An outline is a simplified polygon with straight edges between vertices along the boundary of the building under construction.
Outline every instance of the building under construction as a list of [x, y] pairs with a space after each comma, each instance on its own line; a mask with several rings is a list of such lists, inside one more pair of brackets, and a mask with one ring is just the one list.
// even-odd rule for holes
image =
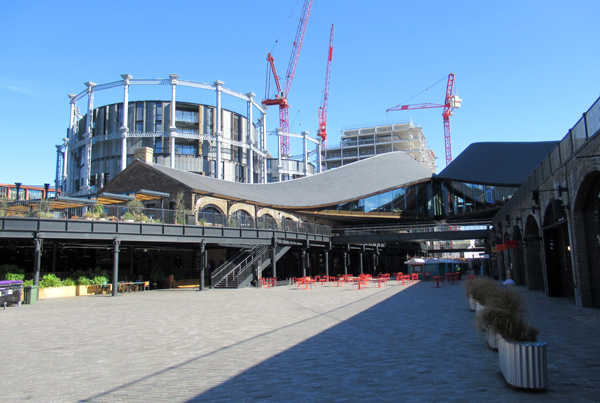
[[332, 169], [377, 155], [397, 151], [404, 152], [434, 172], [436, 172], [435, 153], [429, 148], [421, 127], [414, 126], [413, 121], [408, 122], [359, 128], [350, 128], [342, 131], [341, 141], [339, 147], [332, 147], [322, 150], [323, 163], [326, 169]]

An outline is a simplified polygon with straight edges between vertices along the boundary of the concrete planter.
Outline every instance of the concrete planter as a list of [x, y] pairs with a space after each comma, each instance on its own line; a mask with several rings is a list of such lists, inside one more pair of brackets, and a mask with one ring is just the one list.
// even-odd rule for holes
[[476, 303], [472, 296], [469, 296], [469, 302], [470, 310], [472, 311], [476, 311]]
[[547, 368], [547, 343], [543, 342], [517, 342], [507, 341], [497, 335], [499, 365], [502, 373], [507, 383], [514, 387], [539, 390], [546, 389], [548, 385]]
[[76, 286], [60, 286], [62, 287], [57, 287], [39, 288], [38, 299], [48, 299], [55, 298], [72, 297], [76, 297]]
[[494, 350], [498, 350], [498, 339], [501, 337], [492, 330], [488, 329], [486, 329], [484, 333], [486, 342], [490, 348]]

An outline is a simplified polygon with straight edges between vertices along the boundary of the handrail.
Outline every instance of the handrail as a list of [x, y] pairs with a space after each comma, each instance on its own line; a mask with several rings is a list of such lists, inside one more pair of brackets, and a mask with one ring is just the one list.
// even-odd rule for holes
[[[211, 276], [211, 283], [213, 287], [217, 285], [237, 268], [240, 259], [246, 254], [252, 255], [256, 249], [262, 245], [255, 245], [251, 250], [243, 249], [236, 254], [235, 256], [215, 270]], [[230, 267], [233, 266], [233, 268]]]
[[[265, 253], [270, 250], [270, 245], [264, 245], [261, 250], [258, 251], [258, 253], [248, 256], [244, 261], [239, 264], [232, 270], [234, 273], [234, 279], [239, 280], [241, 276], [243, 280], [248, 277], [248, 268], [251, 268], [253, 264], [255, 264], [257, 260], [264, 258]], [[248, 258], [253, 258], [249, 262], [245, 263]], [[242, 269], [238, 269], [239, 266]], [[244, 276], [241, 275], [244, 274]]]
[[151, 224], [173, 224], [262, 230], [273, 230], [330, 236], [331, 232], [331, 227], [320, 224], [316, 224], [288, 219], [276, 219], [272, 217], [262, 216], [257, 219], [248, 215], [231, 215], [183, 210], [175, 210], [129, 206], [125, 203], [101, 205], [96, 203], [96, 200], [70, 198], [67, 200], [63, 198], [37, 200], [14, 200], [0, 199], [0, 217], [11, 217], [34, 218], [39, 220], [52, 219], [79, 219], [121, 221], [127, 221]]

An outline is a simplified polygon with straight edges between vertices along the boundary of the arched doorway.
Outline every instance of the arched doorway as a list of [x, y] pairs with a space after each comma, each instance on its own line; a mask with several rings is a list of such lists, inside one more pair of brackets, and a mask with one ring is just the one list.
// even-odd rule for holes
[[583, 306], [589, 306], [590, 304], [594, 307], [600, 309], [600, 173], [595, 172], [587, 176], [581, 187], [582, 199], [582, 203], [576, 203], [574, 215], [580, 219], [576, 222], [583, 222], [583, 230], [575, 229], [577, 238], [585, 237], [585, 249], [578, 247], [579, 261], [579, 267], [583, 266], [583, 270], [578, 273], [580, 277], [578, 281], [579, 285], [580, 293], [585, 294], [587, 290], [585, 286], [589, 281], [589, 291], [591, 295], [591, 300], [582, 301]]
[[542, 263], [542, 248], [540, 232], [538, 224], [534, 216], [529, 215], [526, 220], [524, 230], [525, 262], [525, 285], [530, 290], [544, 290], [543, 272]]
[[231, 220], [234, 227], [239, 228], [254, 228], [254, 221], [252, 217], [249, 213], [245, 211], [240, 209], [231, 214]]
[[572, 263], [571, 265], [570, 246], [567, 222], [561, 200], [553, 200], [548, 207], [544, 216], [543, 226], [544, 234], [544, 244], [547, 284], [547, 295], [550, 297], [574, 297]]

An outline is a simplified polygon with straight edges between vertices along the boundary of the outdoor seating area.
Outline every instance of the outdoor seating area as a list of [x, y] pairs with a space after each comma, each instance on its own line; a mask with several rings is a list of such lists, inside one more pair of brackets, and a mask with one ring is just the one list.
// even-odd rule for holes
[[[330, 276], [300, 277], [295, 277], [291, 279], [290, 284], [294, 286], [298, 289], [307, 290], [314, 288], [318, 285], [330, 287], [340, 287], [350, 285], [355, 289], [359, 290], [369, 287], [374, 287], [381, 288], [387, 286], [390, 281], [391, 277], [390, 273], [385, 273], [374, 276], [370, 274], [360, 274], [359, 276], [347, 275]], [[401, 273], [394, 274], [396, 281], [396, 285], [404, 285], [415, 282], [419, 280], [418, 276], [413, 276]]]

